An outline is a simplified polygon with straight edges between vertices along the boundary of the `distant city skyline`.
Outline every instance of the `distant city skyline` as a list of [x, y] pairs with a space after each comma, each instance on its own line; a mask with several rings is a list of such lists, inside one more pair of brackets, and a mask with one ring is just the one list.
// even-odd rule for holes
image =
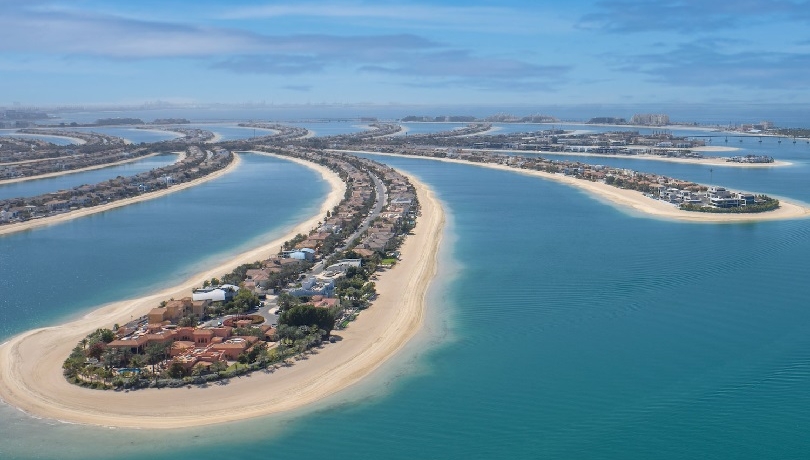
[[785, 104], [810, 102], [807, 90], [810, 73], [810, 2], [785, 0], [720, 3], [691, 0], [576, 0], [554, 5], [518, 0], [497, 1], [389, 2], [339, 1], [267, 2], [239, 0], [226, 3], [209, 0], [173, 2], [25, 1], [0, 0], [0, 74], [4, 89], [0, 105], [140, 104], [155, 101], [180, 103], [355, 104], [528, 104], [547, 105], [582, 104]]

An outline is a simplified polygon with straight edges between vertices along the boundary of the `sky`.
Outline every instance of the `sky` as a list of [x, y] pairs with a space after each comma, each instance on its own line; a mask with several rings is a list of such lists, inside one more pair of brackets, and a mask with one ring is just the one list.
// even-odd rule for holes
[[180, 103], [365, 104], [478, 104], [809, 103], [810, 95], [810, 0], [739, 0], [725, 2], [711, 0], [423, 1], [231, 1], [0, 0], [0, 105], [137, 104], [158, 101]]

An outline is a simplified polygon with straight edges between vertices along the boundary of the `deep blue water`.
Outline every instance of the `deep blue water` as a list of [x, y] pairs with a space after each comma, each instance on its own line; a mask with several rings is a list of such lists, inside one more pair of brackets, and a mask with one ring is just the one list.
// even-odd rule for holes
[[[320, 454], [336, 459], [360, 458], [665, 459], [701, 458], [716, 459], [805, 458], [810, 448], [810, 318], [807, 261], [810, 257], [810, 220], [704, 226], [651, 219], [625, 212], [568, 186], [508, 172], [417, 159], [374, 157], [418, 176], [435, 190], [451, 216], [451, 234], [443, 246], [442, 280], [432, 291], [426, 336], [365, 384], [303, 413], [207, 428], [161, 432], [98, 429], [32, 420], [0, 407], [0, 457], [83, 458], [180, 458], [298, 458]], [[0, 252], [23, 247], [9, 258], [15, 267], [1, 278], [17, 277], [29, 284], [12, 286], [14, 292], [41, 292], [43, 296], [19, 296], [3, 309], [14, 326], [0, 335], [55, 321], [98, 302], [135, 294], [204, 259], [198, 252], [182, 261], [162, 254], [161, 240], [189, 240], [209, 254], [217, 241], [248, 241], [233, 222], [208, 235], [190, 235], [183, 221], [174, 221], [172, 214], [189, 208], [190, 219], [207, 207], [255, 199], [257, 180], [226, 176], [230, 189], [217, 182], [190, 190], [203, 196], [174, 195], [178, 202], [159, 200], [75, 223], [84, 233], [66, 225], [20, 236]], [[801, 182], [806, 165], [740, 172], [724, 167], [729, 183], [810, 202]], [[137, 263], [118, 279], [108, 279], [110, 266], [85, 260], [97, 238], [118, 249], [122, 240]], [[704, 167], [645, 161], [651, 172], [702, 175]], [[66, 287], [74, 278], [83, 284], [66, 292], [49, 293], [41, 279]], [[160, 227], [159, 237], [134, 238], [147, 230], [133, 225]], [[307, 189], [290, 180], [286, 199]], [[230, 215], [235, 221], [251, 215], [248, 208]], [[275, 209], [268, 191], [262, 213]], [[58, 269], [40, 274], [42, 260]], [[50, 239], [58, 250], [38, 252]], [[26, 269], [26, 257], [41, 261]], [[25, 269], [38, 275], [30, 284]], [[42, 445], [40, 438], [46, 433], [51, 443]]]
[[135, 161], [128, 163], [95, 170], [77, 172], [55, 177], [4, 184], [0, 184], [0, 199], [19, 197], [28, 197], [68, 189], [87, 184], [94, 184], [120, 176], [128, 177], [157, 168], [164, 167], [177, 161], [177, 154], [163, 154]]

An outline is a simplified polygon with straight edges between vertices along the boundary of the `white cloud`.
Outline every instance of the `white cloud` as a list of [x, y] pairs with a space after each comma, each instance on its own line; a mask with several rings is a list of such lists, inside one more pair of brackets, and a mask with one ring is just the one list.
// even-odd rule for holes
[[223, 13], [221, 17], [225, 19], [249, 19], [290, 17], [313, 18], [326, 18], [346, 20], [375, 20], [383, 25], [421, 27], [446, 28], [506, 33], [536, 33], [540, 30], [547, 32], [556, 32], [569, 31], [573, 29], [572, 23], [564, 20], [549, 11], [542, 11], [536, 7], [513, 8], [484, 6], [444, 6], [420, 4], [343, 3], [327, 2], [318, 3], [303, 2], [288, 4], [279, 4], [232, 8]]

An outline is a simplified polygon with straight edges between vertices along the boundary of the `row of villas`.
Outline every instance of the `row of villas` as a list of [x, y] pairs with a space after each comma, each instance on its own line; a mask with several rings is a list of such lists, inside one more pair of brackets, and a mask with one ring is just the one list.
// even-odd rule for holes
[[[498, 154], [490, 152], [469, 151], [446, 149], [409, 147], [397, 150], [391, 149], [385, 150], [407, 155], [454, 158], [473, 162], [496, 163], [520, 169], [529, 169], [572, 176], [584, 180], [604, 183], [621, 188], [639, 191], [651, 197], [675, 204], [688, 204], [721, 208], [743, 207], [757, 204], [757, 199], [752, 193], [734, 192], [721, 187], [706, 187], [692, 182], [675, 179], [660, 175], [635, 171], [630, 169], [609, 167], [564, 160], [551, 160], [540, 157], [528, 157]], [[374, 146], [366, 146], [369, 151], [379, 147]]]
[[709, 206], [717, 208], [728, 208], [743, 207], [756, 204], [756, 198], [754, 194], [742, 192], [735, 192], [728, 190], [723, 187], [711, 187], [705, 192], [698, 192], [660, 185], [658, 191], [658, 195], [659, 199], [675, 204], [687, 204], [703, 206]]
[[139, 195], [150, 191], [168, 188], [175, 184], [189, 181], [225, 167], [233, 158], [231, 152], [223, 150], [215, 152], [206, 152], [196, 147], [189, 147], [187, 156], [179, 162], [129, 177], [120, 177], [96, 184], [79, 186], [72, 189], [31, 197], [0, 200], [0, 224], [16, 222], [58, 214], [75, 209], [97, 205]]
[[122, 147], [108, 149], [103, 152], [87, 153], [80, 153], [72, 148], [61, 150], [59, 158], [47, 159], [25, 163], [12, 164], [4, 166], [0, 170], [1, 177], [7, 179], [11, 178], [32, 177], [53, 173], [73, 170], [117, 162], [136, 158], [151, 153], [146, 149], [129, 150]]
[[305, 137], [310, 133], [306, 128], [294, 126], [284, 125], [276, 123], [258, 122], [251, 122], [249, 123], [239, 123], [238, 126], [243, 127], [260, 129], [265, 130], [272, 130], [276, 132], [270, 135], [258, 136], [265, 141], [276, 141], [276, 142], [296, 139]]
[[[376, 253], [384, 256], [394, 245], [394, 241], [401, 233], [401, 229], [412, 224], [415, 218], [416, 198], [415, 190], [405, 177], [392, 168], [386, 168], [381, 171], [382, 179], [386, 184], [388, 195], [388, 200], [377, 219], [372, 223], [358, 245], [354, 248], [354, 252], [363, 257], [369, 257]], [[363, 160], [370, 164], [372, 160]]]
[[140, 150], [132, 151], [125, 150], [125, 141], [120, 138], [97, 133], [33, 129], [31, 130], [18, 130], [22, 134], [61, 136], [66, 136], [81, 139], [85, 143], [81, 145], [58, 146], [41, 139], [5, 136], [2, 138], [3, 146], [0, 150], [0, 178], [9, 175], [8, 171], [3, 172], [3, 167], [16, 166], [13, 172], [16, 177], [31, 176], [64, 170], [74, 169], [122, 160], [129, 156], [148, 153]]
[[[271, 342], [275, 339], [276, 329], [266, 324], [259, 326], [261, 337], [234, 335], [238, 329], [252, 326], [251, 319], [227, 318], [218, 326], [178, 327], [178, 321], [189, 316], [204, 317], [207, 310], [217, 302], [228, 302], [242, 289], [248, 289], [260, 295], [268, 293], [265, 284], [274, 274], [301, 268], [305, 262], [320, 259], [331, 254], [322, 251], [323, 243], [336, 234], [327, 230], [324, 225], [330, 225], [329, 229], [339, 232], [343, 223], [339, 220], [332, 220], [315, 229], [294, 247], [260, 263], [258, 268], [246, 269], [243, 282], [239, 286], [224, 284], [194, 290], [191, 297], [168, 301], [152, 310], [140, 321], [129, 324], [117, 330], [115, 339], [105, 346], [143, 354], [151, 344], [165, 344], [170, 347], [168, 360], [190, 370], [196, 366], [209, 366], [214, 363], [234, 360], [260, 342]], [[300, 297], [308, 297], [311, 305], [322, 308], [340, 307], [340, 300], [334, 297], [335, 282], [350, 268], [362, 266], [362, 259], [341, 259], [326, 267], [321, 275], [303, 274], [287, 292]], [[400, 220], [413, 211], [415, 195], [413, 189], [403, 176], [389, 168], [383, 169], [369, 161], [366, 165], [380, 173], [389, 187], [389, 200], [378, 223], [395, 225], [388, 229], [393, 231], [392, 238], [397, 236]], [[344, 213], [354, 213], [369, 207], [373, 188], [369, 173], [339, 159], [329, 159], [339, 163], [349, 182], [347, 196], [329, 217], [338, 219]], [[379, 234], [375, 231], [368, 234]]]

